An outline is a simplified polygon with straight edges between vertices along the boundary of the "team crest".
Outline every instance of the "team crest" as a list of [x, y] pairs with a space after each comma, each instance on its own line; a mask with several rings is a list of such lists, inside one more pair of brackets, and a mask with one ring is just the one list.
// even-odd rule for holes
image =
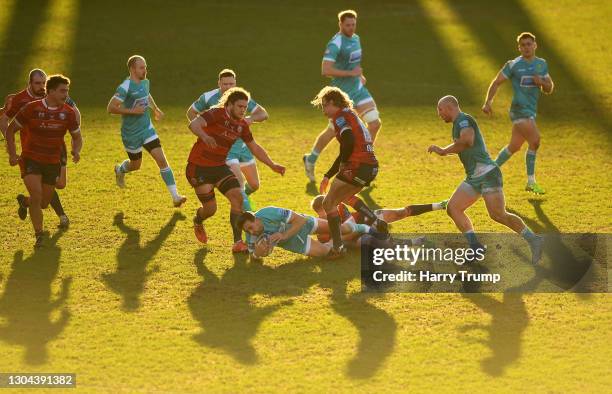
[[60, 113], [59, 114], [59, 119], [61, 120], [65, 120], [66, 118], [66, 114], [62, 112]]

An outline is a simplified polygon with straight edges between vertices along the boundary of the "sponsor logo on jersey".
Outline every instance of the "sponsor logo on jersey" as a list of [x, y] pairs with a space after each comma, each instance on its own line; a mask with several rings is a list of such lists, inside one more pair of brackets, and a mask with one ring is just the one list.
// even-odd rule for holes
[[523, 75], [525, 76], [521, 76], [520, 85], [522, 87], [534, 88], [537, 87], [534, 80], [533, 75]]
[[59, 116], [58, 114], [60, 120], [65, 120], [66, 118], [66, 114], [62, 112], [60, 114], [59, 112]]
[[362, 53], [361, 49], [357, 49], [359, 50], [352, 51], [349, 56], [349, 63], [355, 63], [360, 62]]

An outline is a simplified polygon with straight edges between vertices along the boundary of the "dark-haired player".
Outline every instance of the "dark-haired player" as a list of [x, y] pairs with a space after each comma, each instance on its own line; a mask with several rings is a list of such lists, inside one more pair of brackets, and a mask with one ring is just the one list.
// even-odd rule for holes
[[202, 243], [207, 243], [207, 235], [202, 222], [208, 218], [214, 215], [217, 208], [214, 191], [215, 187], [230, 200], [230, 222], [233, 232], [234, 244], [231, 252], [240, 253], [248, 251], [247, 245], [242, 241], [242, 230], [236, 225], [236, 221], [242, 212], [242, 197], [240, 185], [234, 174], [226, 163], [228, 152], [237, 139], [241, 138], [255, 157], [276, 172], [283, 175], [285, 171], [285, 167], [272, 161], [265, 150], [254, 140], [249, 127], [244, 118], [246, 113], [250, 96], [248, 92], [241, 88], [235, 87], [226, 91], [221, 98], [217, 107], [204, 112], [190, 122], [189, 128], [198, 138], [190, 153], [186, 170], [187, 179], [194, 189], [202, 205], [197, 211], [194, 220], [194, 229], [196, 237]]
[[[43, 216], [42, 209], [47, 207], [53, 195], [57, 178], [60, 174], [61, 160], [61, 152], [64, 141], [64, 136], [68, 130], [72, 138], [71, 153], [75, 163], [80, 160], [80, 153], [82, 146], [82, 139], [76, 113], [73, 108], [66, 104], [69, 88], [70, 80], [62, 75], [52, 75], [46, 82], [46, 98], [31, 102], [25, 105], [10, 124], [6, 134], [9, 163], [12, 167], [19, 163], [24, 183], [29, 193], [29, 210], [36, 237], [35, 247], [41, 247], [43, 239]], [[25, 137], [21, 141], [21, 156], [17, 155], [14, 133], [19, 129]]]

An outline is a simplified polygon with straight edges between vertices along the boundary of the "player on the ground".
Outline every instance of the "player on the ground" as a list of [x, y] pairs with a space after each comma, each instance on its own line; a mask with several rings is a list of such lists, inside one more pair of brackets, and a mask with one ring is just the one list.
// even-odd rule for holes
[[[328, 43], [323, 57], [321, 71], [323, 76], [331, 78], [331, 85], [339, 88], [347, 94], [354, 104], [356, 112], [366, 124], [372, 138], [373, 143], [382, 125], [375, 101], [365, 86], [366, 80], [361, 67], [362, 50], [359, 36], [355, 33], [357, 21], [357, 13], [352, 10], [345, 10], [338, 14], [339, 31]], [[311, 182], [315, 182], [315, 164], [320, 154], [334, 137], [334, 127], [330, 122], [325, 130], [320, 133], [310, 153], [302, 156], [306, 174]]]
[[525, 189], [536, 194], [545, 194], [544, 189], [536, 183], [535, 172], [536, 153], [540, 145], [540, 134], [535, 121], [540, 91], [550, 95], [554, 88], [554, 84], [548, 72], [548, 67], [545, 60], [534, 55], [537, 47], [535, 36], [528, 32], [523, 32], [517, 36], [518, 48], [521, 56], [507, 62], [489, 86], [485, 102], [481, 110], [488, 115], [492, 115], [492, 103], [499, 86], [509, 79], [511, 81], [514, 94], [509, 113], [512, 124], [512, 134], [509, 144], [501, 150], [495, 160], [498, 166], [502, 166], [515, 152], [519, 151], [526, 140], [528, 144], [528, 149], [525, 156], [527, 175], [528, 180]]
[[[32, 69], [29, 74], [28, 83], [27, 88], [14, 94], [9, 94], [5, 101], [4, 111], [0, 112], [0, 130], [4, 136], [10, 122], [23, 107], [30, 102], [42, 99], [45, 95], [45, 87], [47, 76], [43, 70], [39, 69]], [[50, 204], [59, 219], [59, 227], [65, 229], [69, 227], [69, 219], [63, 208], [57, 189], [64, 189], [67, 184], [67, 151], [64, 143], [62, 146], [60, 165], [61, 163], [60, 174], [55, 185], [55, 190], [51, 200]], [[29, 203], [29, 198], [22, 194], [18, 194], [17, 198], [18, 206], [18, 215], [21, 220], [26, 220]], [[74, 101], [69, 96], [65, 102], [74, 109], [79, 125], [81, 121], [81, 115]], [[20, 133], [22, 139], [25, 138], [25, 133]]]
[[125, 187], [125, 173], [138, 170], [141, 166], [142, 160], [142, 149], [147, 150], [156, 162], [160, 170], [160, 174], [170, 193], [175, 207], [179, 207], [186, 201], [186, 197], [179, 194], [177, 188], [173, 172], [167, 160], [158, 137], [151, 121], [150, 109], [153, 109], [155, 121], [163, 119], [164, 114], [156, 104], [150, 93], [149, 81], [146, 77], [147, 71], [146, 61], [142, 56], [134, 55], [128, 59], [127, 66], [130, 74], [117, 89], [115, 94], [110, 100], [107, 107], [107, 111], [112, 114], [120, 114], [122, 118], [121, 133], [122, 139], [128, 158], [114, 168], [117, 185], [121, 188]]
[[444, 156], [451, 154], [458, 154], [463, 165], [467, 176], [452, 195], [447, 206], [447, 212], [458, 228], [466, 237], [472, 249], [483, 249], [475, 234], [469, 217], [465, 214], [465, 210], [475, 203], [482, 196], [490, 217], [497, 222], [506, 226], [522, 236], [529, 244], [532, 254], [532, 261], [535, 265], [540, 260], [543, 247], [543, 238], [533, 233], [518, 216], [508, 213], [505, 208], [502, 174], [498, 166], [490, 157], [486, 147], [484, 139], [474, 118], [468, 114], [461, 111], [457, 99], [453, 96], [448, 95], [441, 98], [438, 103], [437, 109], [439, 117], [447, 123], [453, 123], [452, 133], [453, 143], [443, 148], [435, 145], [429, 147], [428, 152]]
[[[255, 159], [243, 140], [239, 139], [232, 145], [227, 158], [226, 163], [231, 169], [240, 183], [243, 199], [243, 210], [252, 210], [251, 204], [248, 196], [258, 190], [259, 186], [259, 176]], [[236, 75], [234, 71], [230, 69], [224, 69], [219, 72], [218, 79], [218, 88], [203, 93], [189, 108], [187, 112], [187, 118], [191, 121], [204, 111], [209, 109], [218, 104], [220, 98], [226, 90], [236, 86]], [[262, 122], [268, 119], [268, 114], [264, 107], [258, 104], [251, 98], [248, 103], [247, 110], [248, 115], [244, 118], [247, 124]]]
[[327, 86], [323, 88], [311, 102], [315, 106], [321, 107], [325, 116], [329, 118], [334, 128], [335, 135], [340, 144], [340, 152], [337, 158], [322, 180], [320, 186], [320, 193], [325, 194], [331, 177], [335, 177], [322, 203], [323, 208], [326, 212], [333, 241], [333, 248], [329, 256], [333, 258], [340, 256], [344, 250], [341, 238], [340, 229], [341, 222], [338, 213], [337, 206], [343, 201], [356, 194], [373, 181], [378, 172], [378, 162], [375, 156], [370, 133], [353, 108], [352, 102], [346, 93], [336, 87]]
[[[43, 237], [43, 216], [42, 209], [47, 207], [54, 193], [55, 185], [60, 174], [61, 158], [61, 152], [65, 134], [68, 130], [72, 138], [71, 151], [73, 160], [76, 164], [80, 159], [80, 153], [82, 146], [82, 139], [76, 113], [73, 108], [65, 103], [68, 96], [70, 80], [62, 75], [52, 75], [46, 82], [46, 97], [26, 104], [15, 117], [8, 127], [6, 134], [9, 163], [12, 167], [19, 163], [24, 183], [29, 193], [29, 210], [36, 237], [35, 247], [42, 247]], [[21, 156], [17, 155], [15, 140], [15, 132], [21, 130], [25, 138], [21, 138]]]
[[[328, 255], [331, 250], [331, 246], [311, 238], [310, 234], [328, 235], [330, 230], [327, 220], [297, 213], [292, 210], [270, 206], [261, 209], [254, 213], [248, 211], [241, 214], [237, 221], [238, 227], [246, 232], [249, 251], [256, 259], [267, 256], [275, 245], [289, 251], [313, 257], [320, 257]], [[375, 236], [377, 232], [371, 227], [365, 224], [345, 223], [340, 226], [341, 234], [346, 235], [354, 233], [361, 235], [368, 234]]]
[[284, 175], [285, 167], [272, 161], [265, 150], [254, 140], [248, 124], [244, 119], [250, 98], [249, 93], [241, 88], [235, 87], [225, 91], [217, 106], [202, 113], [189, 123], [189, 128], [198, 138], [189, 155], [186, 171], [187, 180], [192, 186], [202, 205], [197, 211], [194, 220], [194, 229], [196, 237], [201, 243], [206, 243], [208, 238], [202, 222], [215, 214], [217, 207], [214, 190], [216, 188], [227, 197], [230, 202], [230, 223], [232, 228], [234, 241], [232, 252], [237, 253], [247, 252], [248, 248], [242, 239], [242, 229], [236, 225], [236, 221], [242, 212], [242, 198], [240, 185], [234, 174], [226, 163], [227, 154], [237, 139], [241, 138], [255, 157], [279, 174]]

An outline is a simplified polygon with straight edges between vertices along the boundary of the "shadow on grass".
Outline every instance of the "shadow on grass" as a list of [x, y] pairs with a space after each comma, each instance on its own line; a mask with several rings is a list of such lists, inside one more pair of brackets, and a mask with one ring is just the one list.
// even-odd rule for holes
[[147, 280], [150, 275], [158, 271], [159, 267], [147, 270], [148, 265], [172, 231], [179, 220], [185, 220], [183, 213], [175, 212], [166, 225], [161, 228], [158, 234], [154, 239], [147, 242], [144, 247], [140, 245], [140, 232], [130, 227], [124, 223], [124, 214], [120, 212], [115, 215], [113, 225], [117, 226], [127, 237], [117, 252], [117, 268], [115, 273], [102, 273], [102, 280], [109, 289], [123, 297], [122, 309], [127, 312], [135, 312], [140, 306], [140, 298]]
[[[234, 255], [234, 266], [218, 277], [205, 266], [206, 250], [196, 252], [194, 264], [203, 280], [189, 297], [187, 302], [193, 316], [201, 325], [202, 331], [194, 336], [194, 340], [201, 345], [221, 350], [243, 364], [254, 365], [260, 360], [252, 342], [264, 320], [282, 308], [292, 304], [292, 299], [306, 293], [311, 286], [318, 284], [333, 291], [330, 298], [332, 310], [352, 323], [359, 332], [360, 337], [357, 352], [347, 366], [347, 375], [352, 378], [366, 378], [374, 375], [394, 349], [396, 324], [390, 315], [368, 302], [373, 294], [347, 294], [347, 282], [359, 277], [359, 264], [349, 260], [333, 261], [300, 258], [277, 267], [266, 266], [261, 261], [251, 260], [242, 255]], [[254, 296], [260, 296], [266, 302], [258, 301]]]
[[[53, 340], [58, 338], [67, 325], [71, 315], [65, 304], [68, 297], [71, 281], [71, 277], [63, 278], [59, 294], [52, 300], [52, 285], [58, 274], [61, 254], [61, 249], [57, 246], [57, 242], [62, 235], [63, 231], [58, 231], [45, 243], [43, 247], [34, 251], [32, 255], [24, 259], [22, 250], [15, 253], [10, 273], [5, 284], [5, 288], [0, 299], [0, 316], [5, 319], [5, 324], [0, 323], [0, 339], [9, 344], [25, 347], [24, 361], [31, 365], [44, 365], [48, 360], [47, 344]], [[51, 315], [60, 312], [59, 317], [54, 320]]]

